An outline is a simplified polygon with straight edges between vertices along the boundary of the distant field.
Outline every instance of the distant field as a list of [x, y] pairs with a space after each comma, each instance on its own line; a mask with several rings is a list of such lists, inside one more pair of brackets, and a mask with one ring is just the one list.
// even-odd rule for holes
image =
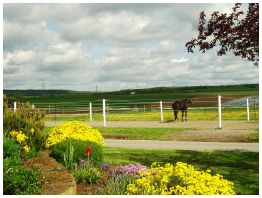
[[225, 91], [221, 92], [217, 92], [195, 93], [159, 93], [151, 94], [119, 95], [106, 95], [108, 94], [100, 95], [72, 95], [74, 96], [69, 95], [53, 96], [31, 97], [25, 98], [31, 103], [49, 103], [70, 102], [75, 102], [80, 101], [93, 102], [102, 101], [102, 99], [113, 100], [122, 100], [135, 101], [133, 100], [140, 101], [138, 100], [143, 101], [147, 100], [154, 101], [163, 101], [167, 100], [171, 101], [175, 99], [188, 98], [206, 97], [210, 96], [225, 95], [229, 96], [233, 95], [238, 96], [251, 96], [258, 95], [258, 91], [232, 91], [228, 92]]
[[248, 84], [246, 85], [238, 85], [216, 86], [205, 86], [171, 87], [160, 87], [144, 89], [123, 90], [119, 91], [105, 92], [100, 92], [96, 93], [80, 91], [54, 90], [4, 90], [4, 94], [12, 98], [18, 98], [22, 99], [31, 103], [48, 103], [71, 102], [83, 101], [88, 102], [97, 102], [103, 99], [112, 100], [142, 101], [147, 101], [145, 100], [154, 101], [171, 101], [175, 99], [188, 98], [208, 97], [220, 95], [235, 96], [235, 97], [246, 96], [254, 96], [259, 94], [259, 84]]

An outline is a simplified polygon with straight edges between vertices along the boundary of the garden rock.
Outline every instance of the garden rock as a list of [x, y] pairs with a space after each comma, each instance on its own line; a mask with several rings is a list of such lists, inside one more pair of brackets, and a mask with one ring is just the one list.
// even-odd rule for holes
[[75, 195], [76, 193], [76, 183], [72, 174], [70, 174], [64, 166], [56, 161], [54, 158], [49, 157], [49, 152], [47, 151], [43, 152], [43, 156], [38, 158], [34, 158], [30, 159], [25, 162], [25, 166], [29, 168], [36, 168], [38, 167], [42, 169], [44, 180], [42, 195]]

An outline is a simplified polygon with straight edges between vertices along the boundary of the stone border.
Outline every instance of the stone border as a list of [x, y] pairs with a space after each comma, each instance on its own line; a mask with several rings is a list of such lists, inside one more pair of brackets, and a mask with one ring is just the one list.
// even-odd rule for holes
[[66, 168], [61, 164], [57, 162], [54, 158], [49, 157], [49, 152], [44, 152], [43, 156], [38, 158], [33, 158], [28, 160], [23, 164], [27, 167], [30, 168], [34, 168], [38, 167], [42, 169], [43, 176], [44, 178], [44, 182], [42, 191], [41, 195], [76, 195], [77, 193], [76, 183], [72, 174], [68, 172]]

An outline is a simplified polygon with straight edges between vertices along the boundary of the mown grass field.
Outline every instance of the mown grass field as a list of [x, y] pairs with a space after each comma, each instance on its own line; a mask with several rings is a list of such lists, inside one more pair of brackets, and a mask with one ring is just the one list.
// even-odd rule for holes
[[102, 134], [104, 138], [122, 139], [127, 138], [125, 139], [130, 139], [149, 140], [158, 140], [162, 139], [171, 134], [180, 131], [185, 131], [191, 129], [189, 128], [136, 128], [118, 127], [96, 127]]
[[189, 151], [167, 150], [150, 150], [134, 149], [112, 148], [104, 148], [104, 158], [105, 162], [112, 164], [121, 164], [138, 163], [143, 164], [149, 166], [154, 162], [169, 163], [175, 163], [181, 161], [195, 166], [197, 169], [202, 170], [211, 169], [213, 174], [220, 174], [224, 176], [224, 178], [234, 182], [236, 191], [238, 195], [258, 195], [259, 191], [259, 153], [244, 152], [232, 151], [213, 151], [207, 152]]

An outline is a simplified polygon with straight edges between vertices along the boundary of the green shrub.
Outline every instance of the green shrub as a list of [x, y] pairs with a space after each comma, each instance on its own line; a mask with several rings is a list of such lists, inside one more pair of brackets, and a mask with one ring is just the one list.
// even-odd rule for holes
[[21, 147], [17, 144], [16, 140], [12, 138], [4, 138], [3, 145], [3, 157], [4, 159], [8, 157], [17, 157], [19, 156]]
[[41, 153], [36, 150], [36, 147], [32, 147], [29, 151], [30, 152], [26, 153], [25, 159], [29, 159], [32, 158], [41, 157], [42, 156]]
[[96, 182], [100, 179], [101, 175], [100, 177], [100, 172], [95, 168], [89, 166], [85, 166], [87, 167], [76, 169], [78, 170], [74, 170], [73, 173], [76, 183], [86, 183], [91, 184], [98, 183]]
[[41, 170], [37, 169], [31, 170], [29, 170], [22, 166], [20, 158], [12, 158], [8, 157], [3, 160], [4, 165], [3, 176], [3, 194], [6, 195], [27, 195], [38, 194], [42, 191], [42, 187], [43, 181], [41, 177]]
[[[43, 121], [44, 114], [41, 112], [36, 108], [33, 109], [31, 104], [27, 103], [19, 103], [17, 104], [17, 108], [15, 112], [11, 109], [8, 108], [8, 101], [6, 97], [4, 97], [3, 114], [4, 114], [3, 118], [3, 122], [4, 136], [8, 137], [10, 132], [14, 130], [17, 131], [23, 131], [24, 134], [31, 137], [29, 146], [31, 147], [34, 145], [39, 149], [43, 146], [46, 140], [45, 141], [45, 136], [41, 135], [44, 128], [44, 119]], [[34, 129], [34, 133], [31, 132], [32, 129]]]
[[[88, 141], [83, 141], [79, 140], [71, 139], [71, 146], [72, 145], [74, 149], [73, 160], [74, 163], [78, 163], [80, 159], [87, 159], [86, 155], [85, 157], [86, 148], [89, 146], [93, 147], [89, 157], [90, 158], [90, 162], [94, 165], [101, 165], [103, 162], [103, 147], [94, 142]], [[64, 155], [66, 152], [70, 143], [70, 140], [68, 139], [67, 139], [53, 146], [52, 152], [52, 156], [57, 159], [57, 161], [64, 164]]]

